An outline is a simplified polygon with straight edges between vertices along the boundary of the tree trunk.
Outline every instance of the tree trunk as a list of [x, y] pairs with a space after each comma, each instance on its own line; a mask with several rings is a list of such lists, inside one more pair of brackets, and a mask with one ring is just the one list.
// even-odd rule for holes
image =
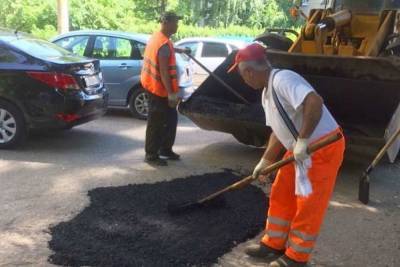
[[65, 33], [69, 31], [69, 19], [68, 4], [68, 0], [57, 0], [57, 23], [58, 33], [60, 34]]
[[161, 0], [160, 3], [160, 12], [161, 14], [165, 13], [167, 4], [167, 0]]

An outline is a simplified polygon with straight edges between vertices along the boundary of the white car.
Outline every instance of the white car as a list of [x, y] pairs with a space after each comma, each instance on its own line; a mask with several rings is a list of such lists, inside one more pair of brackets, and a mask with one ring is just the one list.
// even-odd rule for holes
[[[179, 41], [175, 43], [175, 47], [183, 48], [187, 47], [191, 49], [192, 53], [191, 54], [211, 71], [214, 71], [225, 59], [232, 51], [245, 47], [249, 43], [241, 40], [234, 40], [221, 38], [201, 37], [197, 37], [195, 38], [186, 38]], [[194, 74], [206, 74], [208, 73], [196, 64], [194, 67]]]

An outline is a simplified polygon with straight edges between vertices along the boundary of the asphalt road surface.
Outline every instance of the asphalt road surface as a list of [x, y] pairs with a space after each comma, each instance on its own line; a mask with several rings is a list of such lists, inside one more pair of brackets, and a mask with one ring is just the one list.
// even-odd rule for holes
[[[232, 169], [242, 174], [248, 174], [261, 156], [262, 150], [242, 145], [237, 142], [229, 135], [201, 130], [184, 117], [180, 119], [175, 151], [182, 155], [182, 161], [171, 163], [168, 167], [156, 169], [144, 163], [144, 141], [146, 122], [134, 119], [125, 111], [111, 111], [103, 118], [68, 131], [33, 135], [24, 146], [14, 151], [0, 151], [0, 266], [51, 266], [46, 260], [51, 253], [47, 243], [51, 238], [48, 227], [69, 220], [79, 213], [88, 203], [87, 191], [99, 187], [149, 183], [197, 174], [217, 172], [225, 168]], [[373, 157], [377, 147], [352, 146], [347, 152], [346, 159], [315, 250], [312, 266], [400, 266], [400, 163], [390, 164], [384, 161], [372, 175], [371, 190], [371, 206], [361, 205], [357, 200], [357, 180], [362, 170]], [[217, 266], [266, 266], [251, 260], [243, 254], [243, 247], [247, 244], [257, 242], [256, 238], [238, 246], [219, 260]]]

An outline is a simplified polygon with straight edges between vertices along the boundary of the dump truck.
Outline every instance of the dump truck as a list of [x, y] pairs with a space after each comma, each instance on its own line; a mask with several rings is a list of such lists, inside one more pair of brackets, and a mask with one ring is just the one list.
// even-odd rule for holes
[[[344, 130], [345, 135], [372, 138], [382, 138], [390, 124], [399, 123], [400, 109], [400, 0], [355, 0], [313, 1], [302, 2], [299, 10], [306, 20], [299, 33], [289, 29], [270, 29], [254, 39], [267, 45], [267, 56], [274, 68], [293, 70], [302, 75], [316, 90], [323, 98], [327, 106]], [[271, 130], [265, 123], [265, 116], [261, 103], [261, 92], [248, 87], [237, 73], [226, 73], [233, 62], [236, 53], [235, 51], [213, 72], [247, 100], [247, 104], [229, 91], [210, 75], [187, 101], [180, 104], [178, 108], [181, 113], [188, 117], [201, 128], [229, 133], [242, 143], [259, 147], [265, 145]], [[291, 33], [296, 38], [289, 38]]]

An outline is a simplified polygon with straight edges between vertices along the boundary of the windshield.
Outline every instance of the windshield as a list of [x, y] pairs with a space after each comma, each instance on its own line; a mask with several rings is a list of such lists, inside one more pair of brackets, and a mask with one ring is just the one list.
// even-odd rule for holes
[[46, 58], [59, 57], [68, 56], [72, 53], [56, 45], [46, 41], [38, 39], [18, 38], [10, 42], [10, 44], [26, 53], [38, 58]]
[[378, 13], [386, 9], [399, 9], [400, 7], [400, 0], [336, 0], [335, 3], [335, 10], [348, 9], [354, 12]]

